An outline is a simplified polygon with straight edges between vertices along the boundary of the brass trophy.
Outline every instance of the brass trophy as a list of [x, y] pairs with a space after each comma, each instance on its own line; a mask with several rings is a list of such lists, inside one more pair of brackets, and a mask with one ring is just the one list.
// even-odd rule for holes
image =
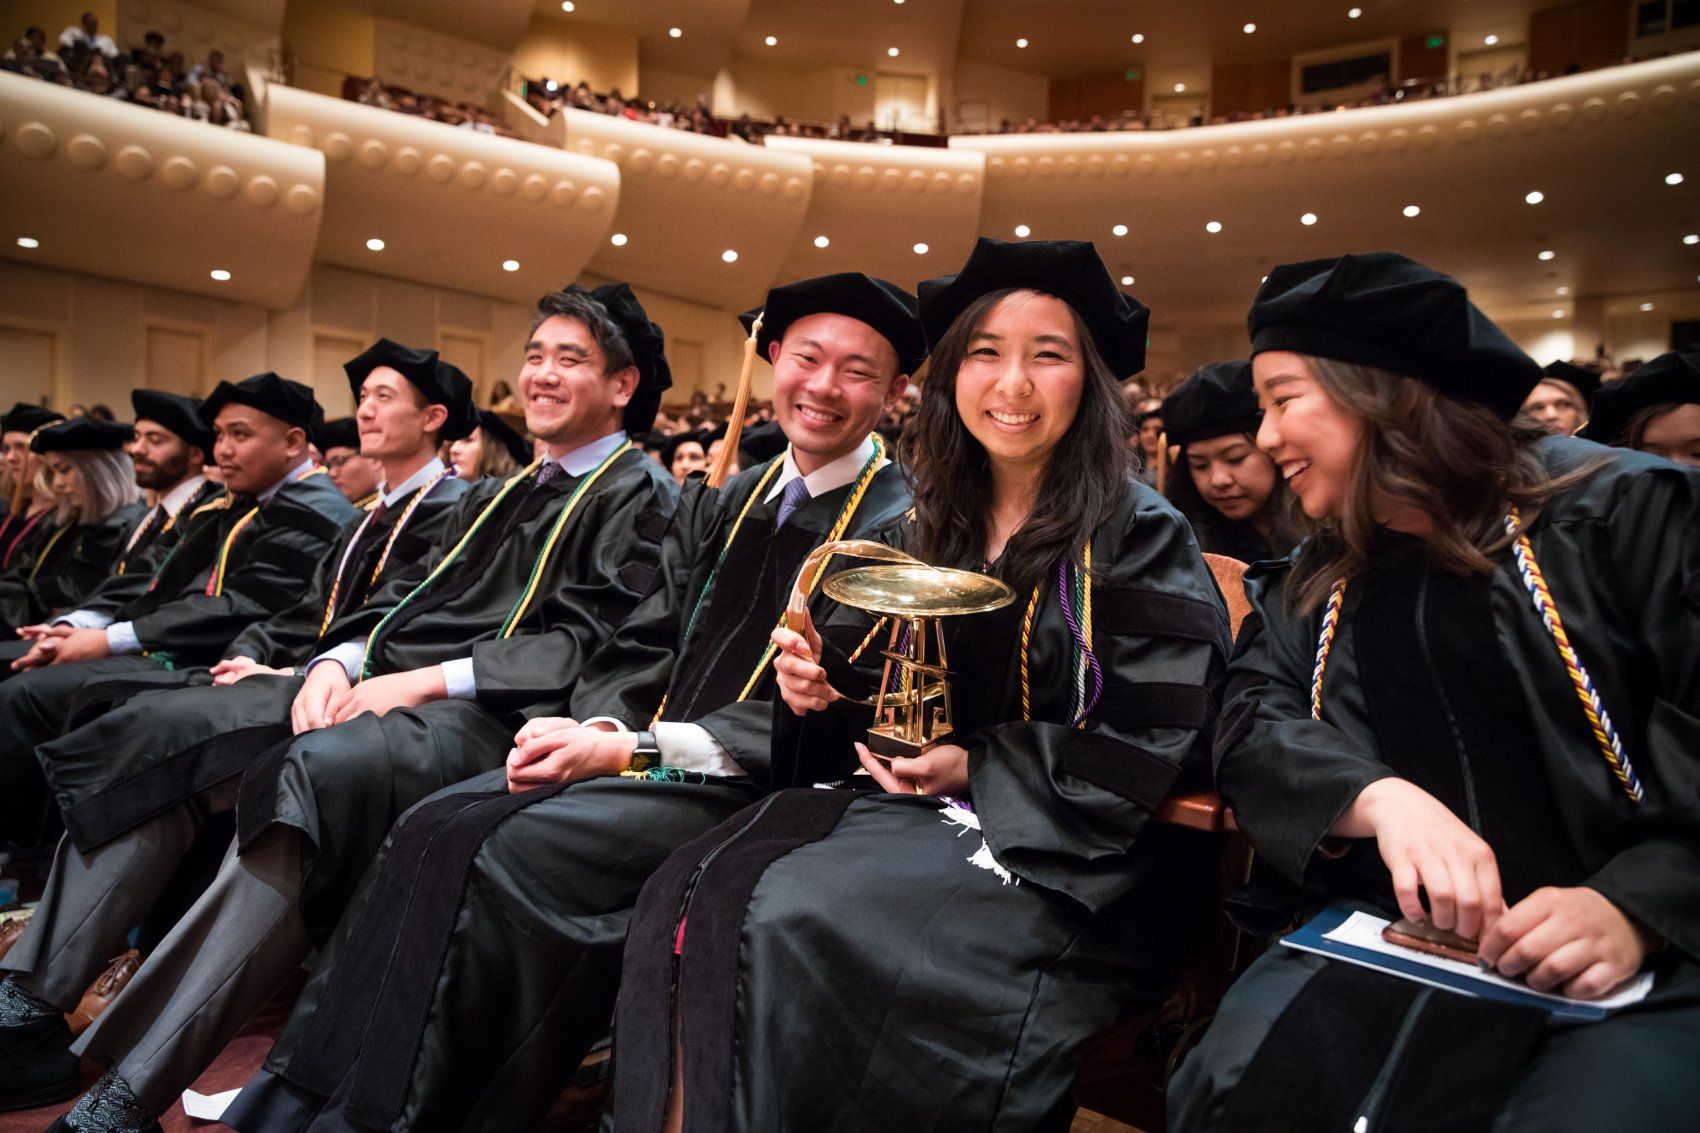
[[860, 539], [822, 544], [804, 562], [787, 609], [787, 626], [799, 632], [809, 593], [819, 581], [827, 561], [834, 553], [883, 560], [882, 565], [859, 567], [840, 572], [825, 581], [823, 590], [834, 601], [892, 620], [879, 691], [873, 702], [876, 716], [866, 741], [871, 754], [886, 760], [915, 757], [948, 740], [953, 731], [948, 665], [941, 618], [993, 611], [1014, 602], [1015, 592], [1000, 580], [975, 572], [933, 567], [889, 546]]

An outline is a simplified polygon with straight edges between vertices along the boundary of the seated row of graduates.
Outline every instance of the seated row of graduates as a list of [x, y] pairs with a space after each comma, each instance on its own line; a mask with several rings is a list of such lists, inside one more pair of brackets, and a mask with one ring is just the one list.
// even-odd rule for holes
[[[1681, 1064], [1700, 1029], [1700, 652], [1700, 474], [1651, 456], [1543, 434], [1511, 419], [1541, 372], [1445, 276], [1389, 252], [1277, 266], [1251, 307], [1253, 360], [1193, 379], [1195, 436], [1253, 436], [1293, 493], [1299, 549], [1246, 575], [1252, 611], [1233, 649], [1223, 601], [1186, 520], [1131, 472], [1118, 381], [1142, 369], [1149, 311], [1116, 287], [1090, 244], [982, 240], [961, 271], [905, 291], [852, 273], [772, 289], [760, 337], [788, 450], [715, 488], [674, 482], [635, 447], [669, 382], [661, 335], [624, 284], [542, 298], [517, 385], [545, 456], [509, 479], [464, 485], [432, 453], [476, 424], [467, 381], [432, 353], [381, 342], [348, 365], [364, 450], [385, 464], [382, 500], [356, 515], [304, 457], [317, 408], [308, 389], [268, 374], [219, 387], [203, 406], [137, 401], [142, 418], [217, 456], [227, 493], [193, 510], [166, 491], [156, 553], [101, 583], [55, 626], [26, 626], [0, 705], [9, 801], [37, 774], [52, 798], [8, 811], [4, 836], [26, 839], [53, 805], [66, 826], [40, 908], [0, 968], [0, 1105], [38, 1104], [76, 1094], [79, 1053], [112, 1067], [56, 1128], [147, 1130], [265, 999], [316, 949], [312, 977], [271, 1056], [223, 1118], [240, 1131], [520, 1129], [540, 1120], [585, 1052], [615, 1023], [615, 1129], [1066, 1129], [1081, 1044], [1172, 981], [1180, 902], [1206, 884], [1194, 842], [1151, 818], [1177, 784], [1214, 777], [1265, 867], [1241, 914], [1288, 925], [1340, 897], [1482, 938], [1483, 959], [1538, 986], [1596, 998], [1646, 967], [1658, 980], [1644, 1002], [1582, 1029], [1274, 947], [1241, 978], [1170, 1089], [1173, 1128], [1302, 1128], [1419, 1113], [1443, 1127], [1700, 1122], [1700, 1093]], [[1003, 610], [948, 622], [959, 740], [887, 765], [857, 746], [879, 677], [872, 617], [816, 596], [804, 634], [776, 627], [798, 569], [816, 545], [841, 538], [883, 539], [930, 562], [992, 572], [1019, 596]], [[74, 1047], [61, 1017], [151, 904], [211, 814], [236, 809], [236, 837], [212, 884]], [[920, 405], [896, 462], [871, 427], [930, 354]]]

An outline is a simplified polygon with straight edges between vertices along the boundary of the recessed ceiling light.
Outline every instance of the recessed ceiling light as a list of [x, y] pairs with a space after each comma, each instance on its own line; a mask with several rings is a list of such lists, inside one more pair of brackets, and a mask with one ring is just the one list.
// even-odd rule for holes
[[1404, 216], [1408, 218], [1415, 218], [1421, 214], [1421, 207], [1413, 204], [1405, 206], [1402, 211]]
[[1212, 220], [1206, 223], [1206, 231], [1213, 234], [1218, 233], [1222, 230], [1222, 225], [1220, 221]]
[[1316, 213], [1308, 212], [1302, 215], [1300, 219], [1302, 224], [1306, 226], [1311, 226], [1316, 224], [1319, 218]]
[[764, 40], [765, 45], [770, 47], [777, 46], [778, 42], [777, 37], [769, 35]]
[[1018, 48], [1025, 49], [1029, 44], [1029, 40], [1025, 37], [1016, 39], [1016, 45]]
[[228, 270], [222, 269], [214, 269], [210, 272], [210, 276], [213, 280], [223, 282], [231, 279], [231, 274]]
[[1700, 234], [1688, 234], [1683, 237], [1683, 243], [1686, 245], [1693, 245], [1700, 244]]
[[1019, 238], [1027, 238], [1032, 231], [1028, 225], [1022, 224], [1014, 228], [1014, 235]]
[[1672, 186], [1681, 185], [1684, 181], [1684, 175], [1679, 172], [1674, 172], [1666, 175], [1664, 179], [1666, 184]]
[[27, 249], [35, 249], [39, 247], [39, 240], [35, 238], [27, 236], [18, 237], [16, 242], [19, 247]]
[[610, 236], [610, 243], [617, 247], [625, 246], [628, 241], [627, 235], [623, 233], [615, 233]]
[[1184, 93], [1186, 89], [1186, 84], [1183, 82], [1178, 82], [1174, 84], [1174, 91], [1177, 93]]
[[1122, 237], [1128, 234], [1128, 227], [1124, 224], [1113, 225], [1112, 232], [1116, 237]]
[[1538, 258], [1542, 261], [1550, 261], [1555, 258], [1556, 253], [1551, 250], [1543, 250], [1538, 253]]
[[738, 251], [728, 249], [722, 253], [723, 262], [730, 263], [736, 262], [738, 258]]
[[563, 12], [570, 13], [574, 11], [576, 6], [573, 0], [564, 0], [561, 4], [561, 9]]
[[1565, 317], [1565, 312], [1562, 310], [1554, 310], [1552, 313], [1552, 319], [1561, 319]]
[[1490, 46], [1494, 46], [1498, 44], [1499, 38], [1497, 35], [1492, 34], [1485, 36], [1484, 41], [1485, 45]]
[[1362, 9], [1355, 7], [1348, 10], [1348, 18], [1353, 19], [1359, 18], [1362, 14]]
[[1650, 312], [1654, 310], [1654, 304], [1650, 302], [1645, 302], [1639, 305], [1642, 312]]
[[901, 5], [906, 1], [904, 0], [893, 0], [894, 4]]
[[519, 270], [520, 264], [518, 260], [509, 259], [503, 261], [501, 265], [503, 270], [507, 272], [515, 272]]
[[676, 26], [668, 28], [668, 35], [672, 38], [678, 38], [682, 37], [682, 29]]
[[1263, 275], [1260, 279], [1260, 283], [1267, 283], [1268, 275]]
[[1120, 276], [1120, 283], [1124, 286], [1132, 286], [1135, 281], [1135, 277], [1129, 275]]
[[819, 235], [815, 237], [813, 242], [815, 247], [823, 249], [830, 245], [830, 239], [824, 235]]
[[1570, 294], [1570, 287], [1560, 285], [1555, 290], [1557, 294], [1562, 296]]
[[900, 53], [900, 49], [894, 46], [887, 49], [887, 55], [890, 57], [897, 57]]
[[1249, 22], [1243, 25], [1242, 30], [1246, 34], [1253, 34], [1257, 29], [1257, 24]]
[[1146, 37], [1141, 33], [1136, 33], [1131, 36], [1131, 42], [1135, 44], [1142, 44]]
[[922, 255], [927, 254], [929, 250], [929, 245], [923, 242], [919, 242], [913, 245], [913, 250], [915, 254]]
[[386, 246], [384, 239], [373, 237], [366, 240], [366, 246], [368, 250], [376, 252], [384, 250]]
[[1529, 192], [1525, 196], [1525, 202], [1530, 205], [1538, 205], [1544, 201], [1544, 193], [1537, 190]]

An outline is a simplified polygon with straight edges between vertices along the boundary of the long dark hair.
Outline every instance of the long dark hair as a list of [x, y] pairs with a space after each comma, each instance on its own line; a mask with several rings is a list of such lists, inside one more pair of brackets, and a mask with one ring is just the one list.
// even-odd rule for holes
[[[1272, 491], [1261, 510], [1273, 520], [1270, 537], [1266, 539], [1250, 520], [1231, 519], [1205, 500], [1197, 488], [1187, 460], [1187, 448], [1183, 445], [1177, 458], [1170, 466], [1164, 493], [1189, 522], [1202, 551], [1231, 557], [1248, 562], [1263, 558], [1286, 555], [1299, 540], [1291, 522], [1289, 498], [1291, 494], [1279, 471], [1275, 469]], [[1255, 444], [1255, 434], [1239, 434], [1256, 450], [1254, 459], [1270, 460]]]
[[1322, 602], [1338, 578], [1354, 576], [1366, 566], [1381, 529], [1374, 516], [1376, 498], [1412, 505], [1430, 516], [1435, 530], [1426, 541], [1430, 560], [1437, 568], [1459, 574], [1487, 574], [1497, 569], [1493, 556], [1511, 542], [1503, 523], [1508, 507], [1516, 507], [1526, 527], [1551, 495], [1589, 477], [1599, 465], [1590, 464], [1554, 478], [1533, 449], [1548, 433], [1525, 420], [1505, 421], [1484, 405], [1445, 397], [1428, 384], [1383, 369], [1306, 356], [1318, 384], [1343, 409], [1362, 421], [1364, 430], [1342, 516], [1317, 521], [1305, 515], [1294, 497], [1289, 512], [1298, 530], [1313, 536], [1300, 556], [1287, 595], [1296, 608], [1310, 611]]
[[[936, 565], [978, 567], [983, 560], [991, 515], [991, 479], [988, 454], [963, 423], [956, 408], [955, 382], [974, 331], [994, 307], [1017, 289], [1004, 289], [979, 297], [959, 314], [932, 353], [918, 408], [901, 436], [901, 454], [914, 501], [921, 555]], [[1132, 456], [1126, 444], [1127, 414], [1119, 382], [1103, 361], [1083, 321], [1071, 308], [1084, 371], [1082, 394], [1076, 416], [1047, 463], [1031, 515], [1006, 545], [1002, 577], [1022, 594], [1039, 583], [1060, 557], [1074, 554], [1121, 502], [1127, 490]]]

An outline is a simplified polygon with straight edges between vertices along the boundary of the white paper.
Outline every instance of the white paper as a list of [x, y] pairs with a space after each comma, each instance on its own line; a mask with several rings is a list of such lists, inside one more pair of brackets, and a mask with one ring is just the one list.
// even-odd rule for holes
[[1430, 954], [1387, 942], [1381, 933], [1391, 922], [1362, 911], [1355, 911], [1340, 926], [1324, 935], [1324, 939], [1415, 962], [1475, 981], [1560, 1003], [1611, 1010], [1637, 1003], [1644, 999], [1652, 988], [1652, 973], [1643, 973], [1612, 994], [1601, 998], [1584, 1000], [1536, 991], [1524, 983], [1481, 968], [1477, 965]]
[[220, 1121], [227, 1108], [240, 1092], [239, 1088], [211, 1095], [204, 1095], [192, 1090], [184, 1090], [181, 1099], [186, 1115], [192, 1118], [207, 1121]]

